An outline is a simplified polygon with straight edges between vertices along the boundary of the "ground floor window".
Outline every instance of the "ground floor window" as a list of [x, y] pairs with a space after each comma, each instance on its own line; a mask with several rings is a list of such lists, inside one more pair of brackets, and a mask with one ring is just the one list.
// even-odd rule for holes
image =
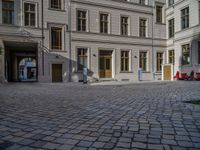
[[162, 71], [163, 57], [163, 53], [161, 52], [157, 52], [157, 70], [158, 72]]
[[186, 65], [190, 64], [190, 45], [188, 44], [184, 45], [182, 45], [182, 65]]
[[125, 71], [125, 72], [129, 71], [129, 51], [121, 51], [121, 71]]
[[78, 66], [77, 67], [79, 71], [82, 71], [85, 66], [87, 68], [88, 65], [87, 62], [88, 55], [87, 57], [88, 53], [87, 55], [88, 51], [88, 49], [86, 48], [79, 48], [78, 47], [77, 52], [78, 50], [77, 55], [78, 53], [77, 57], [78, 61], [77, 59]]
[[170, 64], [174, 64], [174, 50], [169, 50], [168, 53], [168, 61]]
[[200, 65], [200, 40], [198, 43], [198, 62]]
[[147, 71], [147, 52], [140, 52], [140, 61], [139, 65], [140, 63], [140, 69], [141, 67], [142, 71]]

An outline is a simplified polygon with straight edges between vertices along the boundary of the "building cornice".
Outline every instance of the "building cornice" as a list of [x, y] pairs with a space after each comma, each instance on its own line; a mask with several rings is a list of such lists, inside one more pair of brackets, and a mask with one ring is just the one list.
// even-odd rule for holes
[[[120, 7], [112, 4], [108, 5], [101, 3], [92, 2], [84, 0], [85, 1], [76, 0], [72, 0], [72, 3], [78, 3], [87, 5], [91, 5], [99, 7], [107, 8], [111, 9], [115, 9], [125, 11], [127, 11], [141, 13], [146, 14], [153, 15], [152, 11], [148, 11], [140, 10], [130, 9], [126, 7]], [[141, 5], [140, 6], [149, 8], [153, 8], [150, 6], [145, 6]], [[130, 3], [129, 1], [128, 5], [132, 4], [133, 5], [137, 5], [134, 3]]]

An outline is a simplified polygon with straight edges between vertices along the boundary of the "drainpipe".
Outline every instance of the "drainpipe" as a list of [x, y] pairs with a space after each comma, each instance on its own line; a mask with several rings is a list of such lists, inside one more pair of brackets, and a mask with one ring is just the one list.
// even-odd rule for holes
[[154, 65], [154, 11], [155, 1], [153, 0], [152, 3], [153, 1], [152, 6], [152, 70], [153, 76], [153, 80], [155, 80], [155, 76]]
[[44, 6], [43, 0], [41, 0], [41, 21], [42, 35], [42, 46], [41, 44], [42, 48], [42, 74], [44, 77], [44, 10], [43, 6]]
[[72, 40], [70, 39], [72, 39], [72, 35], [71, 22], [71, 0], [69, 0], [69, 4], [68, 15], [68, 24], [69, 38], [69, 82], [71, 82], [72, 67], [71, 53], [72, 43], [71, 45]]

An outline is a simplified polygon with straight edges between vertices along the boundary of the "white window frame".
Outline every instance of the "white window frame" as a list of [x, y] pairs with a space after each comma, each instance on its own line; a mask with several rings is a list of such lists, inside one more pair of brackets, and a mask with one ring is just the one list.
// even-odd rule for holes
[[[23, 1], [22, 11], [23, 13], [23, 26], [28, 27], [36, 27], [36, 29], [39, 25], [37, 24], [39, 23], [38, 20], [38, 3], [37, 2]], [[25, 11], [24, 13], [25, 9], [25, 3], [32, 4], [36, 5], [35, 6], [35, 26], [25, 26]]]

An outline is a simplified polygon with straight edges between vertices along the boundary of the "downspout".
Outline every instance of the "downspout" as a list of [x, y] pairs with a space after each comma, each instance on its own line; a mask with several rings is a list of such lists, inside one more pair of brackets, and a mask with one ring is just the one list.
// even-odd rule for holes
[[72, 43], [71, 45], [72, 39], [71, 41], [72, 37], [71, 24], [71, 0], [69, 0], [69, 4], [68, 15], [68, 20], [69, 18], [68, 23], [69, 38], [69, 82], [71, 82], [72, 67], [71, 53]]
[[42, 74], [44, 77], [44, 10], [43, 6], [44, 6], [43, 0], [40, 2], [42, 2], [41, 7], [42, 7], [41, 10], [41, 15], [42, 13], [41, 18], [41, 23], [42, 25], [41, 24], [42, 32], [42, 46], [41, 44], [42, 48]]
[[153, 76], [153, 80], [155, 80], [155, 73], [154, 68], [155, 70], [154, 65], [154, 7], [155, 1], [153, 1], [152, 6], [152, 70]]

